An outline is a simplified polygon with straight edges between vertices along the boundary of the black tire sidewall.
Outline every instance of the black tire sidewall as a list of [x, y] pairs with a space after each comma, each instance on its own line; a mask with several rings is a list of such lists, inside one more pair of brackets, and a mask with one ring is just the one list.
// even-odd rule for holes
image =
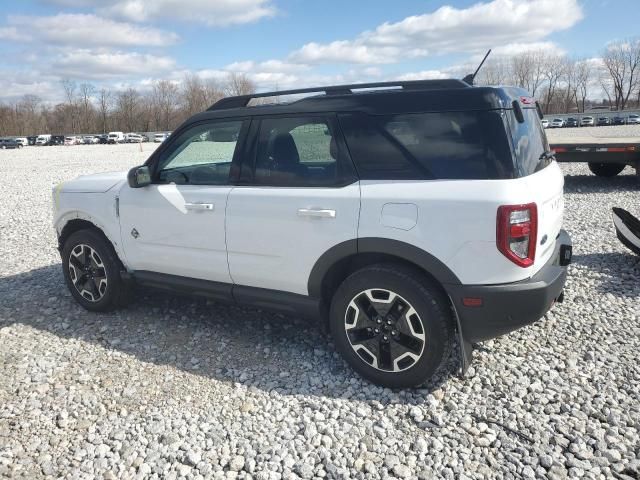
[[606, 164], [591, 162], [588, 165], [591, 172], [595, 175], [601, 177], [613, 177], [617, 175], [623, 171], [626, 165], [620, 164]]
[[[63, 247], [61, 254], [64, 278], [69, 290], [76, 301], [84, 308], [91, 311], [107, 311], [116, 308], [119, 291], [122, 287], [122, 283], [120, 277], [120, 272], [121, 268], [112, 248], [100, 234], [91, 230], [81, 230], [70, 235]], [[92, 302], [82, 297], [73, 284], [69, 271], [69, 257], [73, 249], [80, 244], [85, 244], [93, 248], [99, 255], [104, 265], [107, 278], [107, 290], [103, 297], [97, 302]]]
[[[450, 348], [450, 328], [451, 316], [448, 303], [436, 289], [424, 281], [418, 272], [406, 271], [400, 268], [381, 266], [362, 269], [349, 276], [340, 286], [332, 299], [330, 313], [330, 328], [337, 350], [355, 371], [371, 382], [390, 388], [402, 388], [418, 386], [431, 379], [447, 358]], [[378, 370], [364, 362], [353, 349], [347, 337], [344, 326], [344, 318], [347, 307], [354, 296], [363, 291], [372, 288], [387, 289], [401, 296], [413, 306], [422, 320], [425, 332], [425, 346], [422, 356], [413, 366], [403, 372], [386, 372]]]

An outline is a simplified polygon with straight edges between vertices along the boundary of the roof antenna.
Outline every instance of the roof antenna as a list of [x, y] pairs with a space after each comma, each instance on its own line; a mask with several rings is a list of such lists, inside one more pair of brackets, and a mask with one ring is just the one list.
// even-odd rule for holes
[[474, 85], [474, 81], [476, 76], [488, 57], [492, 50], [490, 48], [488, 51], [473, 74], [469, 74], [464, 77], [462, 81], [463, 81], [470, 85]]

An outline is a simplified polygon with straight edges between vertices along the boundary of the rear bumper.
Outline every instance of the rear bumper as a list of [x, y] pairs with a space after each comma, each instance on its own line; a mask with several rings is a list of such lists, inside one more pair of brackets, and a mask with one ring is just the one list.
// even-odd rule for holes
[[[556, 241], [554, 253], [551, 258], [538, 273], [526, 280], [507, 284], [491, 285], [450, 285], [447, 290], [454, 304], [458, 317], [461, 337], [464, 342], [473, 343], [497, 337], [539, 320], [551, 308], [555, 301], [561, 301], [567, 274], [567, 267], [571, 259], [571, 240], [566, 231], [562, 229]], [[481, 299], [481, 306], [466, 306], [463, 302], [463, 298], [472, 299]]]

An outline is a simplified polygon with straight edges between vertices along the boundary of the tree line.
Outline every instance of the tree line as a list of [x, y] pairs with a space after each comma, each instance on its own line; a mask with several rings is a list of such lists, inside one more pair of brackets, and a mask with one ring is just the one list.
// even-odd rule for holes
[[28, 94], [12, 104], [0, 104], [0, 136], [35, 135], [45, 133], [106, 133], [110, 131], [123, 131], [127, 132], [170, 131], [191, 115], [205, 110], [218, 100], [226, 96], [250, 94], [256, 92], [256, 86], [246, 75], [231, 73], [223, 80], [210, 79], [204, 80], [194, 74], [188, 74], [179, 83], [167, 80], [157, 80], [145, 94], [134, 88], [115, 91], [104, 87], [99, 89], [89, 83], [78, 83], [70, 79], [62, 79], [61, 85], [65, 101], [52, 106], [45, 103], [38, 95]]
[[[640, 108], [640, 37], [612, 43], [602, 52], [601, 59], [578, 59], [543, 50], [534, 50], [515, 55], [492, 58], [482, 67], [476, 83], [486, 85], [516, 85], [525, 89], [538, 99], [544, 112], [548, 114], [582, 112], [589, 106], [602, 105], [617, 110], [623, 110], [627, 108]], [[599, 102], [589, 97], [596, 90], [602, 91], [603, 97]]]
[[[132, 88], [117, 91], [67, 79], [61, 80], [64, 102], [51, 106], [36, 95], [28, 94], [11, 104], [0, 104], [0, 136], [14, 135], [34, 135], [40, 133], [105, 133], [109, 131], [170, 131], [191, 115], [204, 110], [224, 96], [248, 94], [256, 92], [256, 86], [247, 75], [231, 73], [222, 81], [214, 79], [204, 80], [194, 74], [188, 74], [179, 82], [158, 79], [145, 93]], [[604, 49], [600, 59], [577, 59], [543, 50], [532, 50], [514, 55], [490, 58], [480, 71], [476, 83], [486, 85], [516, 85], [525, 89], [538, 99], [546, 114], [583, 112], [591, 106], [604, 105], [613, 109], [640, 108], [640, 37], [612, 43]], [[591, 97], [594, 91], [600, 91], [602, 98], [598, 100]]]

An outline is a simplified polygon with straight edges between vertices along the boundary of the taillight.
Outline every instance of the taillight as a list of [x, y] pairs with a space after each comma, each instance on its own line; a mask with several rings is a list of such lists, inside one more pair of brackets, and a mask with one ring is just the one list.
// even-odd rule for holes
[[537, 207], [535, 203], [523, 205], [508, 205], [499, 207], [497, 215], [497, 247], [499, 251], [515, 264], [522, 267], [528, 267], [533, 265], [535, 258], [537, 235], [537, 226], [538, 220], [537, 211]]

